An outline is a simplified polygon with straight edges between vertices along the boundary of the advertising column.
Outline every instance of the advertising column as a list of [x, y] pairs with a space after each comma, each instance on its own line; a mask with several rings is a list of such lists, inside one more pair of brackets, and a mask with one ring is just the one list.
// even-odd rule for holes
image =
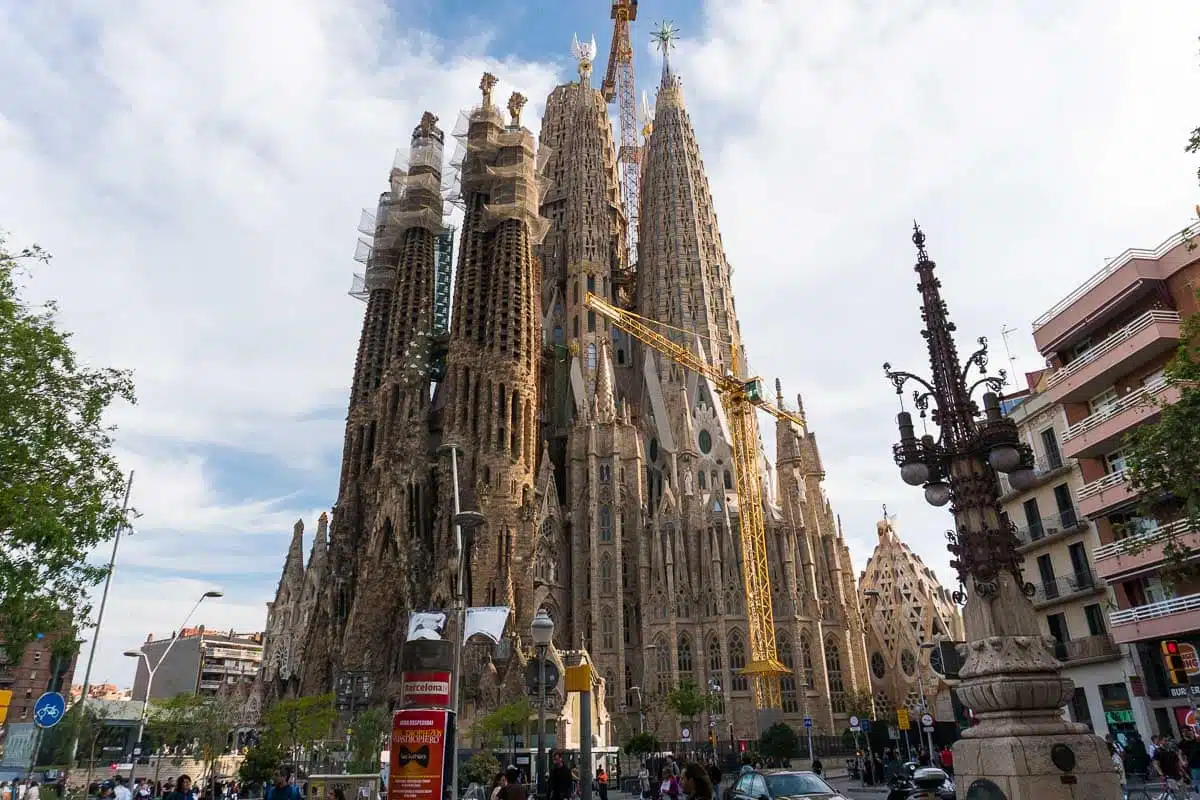
[[447, 745], [453, 735], [454, 718], [452, 713], [443, 709], [403, 709], [394, 713], [390, 750], [388, 785], [388, 800], [443, 800], [450, 788], [452, 765], [447, 756]]

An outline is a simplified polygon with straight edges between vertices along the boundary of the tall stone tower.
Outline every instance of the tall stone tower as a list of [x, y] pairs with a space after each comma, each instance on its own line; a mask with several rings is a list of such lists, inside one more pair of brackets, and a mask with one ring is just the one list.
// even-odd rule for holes
[[[463, 138], [464, 152], [460, 176], [465, 212], [457, 274], [441, 423], [444, 442], [460, 447], [465, 456], [459, 467], [464, 483], [473, 489], [486, 523], [475, 535], [466, 569], [466, 592], [469, 605], [504, 605], [512, 607], [517, 630], [527, 630], [533, 614], [534, 478], [538, 453], [537, 392], [541, 350], [541, 275], [533, 250], [546, 234], [547, 222], [537, 213], [543, 185], [533, 133], [521, 126], [520, 116], [527, 99], [514, 92], [506, 104], [512, 120], [507, 124], [490, 98], [497, 78], [486, 73], [481, 81], [482, 104], [470, 114]], [[452, 533], [452, 487], [445, 473], [437, 528], [444, 536]]]

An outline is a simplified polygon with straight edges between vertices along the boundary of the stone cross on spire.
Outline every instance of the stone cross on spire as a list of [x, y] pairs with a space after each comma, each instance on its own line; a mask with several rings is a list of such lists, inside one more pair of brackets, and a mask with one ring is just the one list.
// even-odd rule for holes
[[511, 124], [513, 128], [520, 128], [520, 114], [527, 102], [527, 98], [518, 92], [513, 92], [510, 96], [507, 104], [507, 108], [512, 117]]
[[492, 105], [492, 91], [498, 82], [496, 76], [486, 71], [482, 77], [479, 86], [482, 93], [482, 103], [485, 109]]

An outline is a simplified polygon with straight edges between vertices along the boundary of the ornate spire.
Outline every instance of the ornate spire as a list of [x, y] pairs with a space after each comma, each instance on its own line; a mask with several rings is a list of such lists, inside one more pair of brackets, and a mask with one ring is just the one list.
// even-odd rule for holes
[[572, 46], [572, 55], [576, 58], [581, 85], [590, 85], [590, 78], [597, 49], [594, 34], [589, 44], [581, 43], [577, 36], [573, 35]]
[[482, 77], [479, 86], [482, 93], [482, 105], [485, 110], [492, 106], [492, 91], [498, 82], [497, 77], [489, 72], [485, 72]]
[[527, 102], [527, 98], [518, 92], [513, 92], [510, 96], [507, 104], [507, 108], [512, 118], [511, 127], [516, 128], [520, 128], [520, 118], [521, 112]]
[[595, 393], [594, 398], [595, 420], [604, 423], [610, 423], [614, 421], [616, 416], [613, 369], [609, 347], [609, 340], [605, 336], [600, 343], [600, 350], [595, 381]]
[[675, 48], [675, 43], [678, 38], [679, 31], [670, 20], [662, 20], [652, 33], [651, 37], [663, 57], [663, 67], [660, 88], [667, 87], [673, 77], [670, 63], [670, 51]]

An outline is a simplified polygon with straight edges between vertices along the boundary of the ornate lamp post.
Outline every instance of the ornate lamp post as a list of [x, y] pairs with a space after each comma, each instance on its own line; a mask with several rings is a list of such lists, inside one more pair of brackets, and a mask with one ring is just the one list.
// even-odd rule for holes
[[[987, 340], [981, 336], [978, 349], [961, 365], [952, 334], [954, 330], [925, 246], [925, 235], [915, 223], [912, 239], [918, 254], [916, 269], [933, 380], [883, 367], [899, 395], [911, 381], [920, 387], [911, 395], [923, 419], [929, 411], [940, 435], [915, 437], [911, 415], [903, 411], [898, 416], [901, 441], [892, 448], [904, 483], [924, 487], [926, 501], [938, 508], [949, 503], [956, 529], [946, 534], [961, 586], [954, 596], [963, 606], [967, 638], [957, 694], [979, 720], [953, 748], [960, 798], [973, 788], [979, 797], [1035, 800], [1116, 796], [1118, 784], [1105, 743], [1082, 724], [1065, 721], [1061, 709], [1073, 694], [1073, 682], [1063, 677], [1049, 637], [1041, 633], [1029, 598], [1034, 587], [1024, 582], [1014, 526], [999, 512], [997, 471], [1007, 473], [1014, 488], [1029, 487], [1034, 480], [1032, 450], [1020, 440], [1015, 424], [1001, 413], [999, 394], [1005, 375], [987, 376]], [[982, 418], [972, 395], [984, 386]], [[971, 367], [977, 367], [980, 377], [969, 384]]]

